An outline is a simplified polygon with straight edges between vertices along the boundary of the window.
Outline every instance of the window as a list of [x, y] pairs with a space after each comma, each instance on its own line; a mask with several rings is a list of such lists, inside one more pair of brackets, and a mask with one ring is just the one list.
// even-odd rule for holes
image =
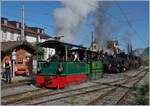
[[7, 20], [4, 20], [4, 25], [7, 25]]
[[17, 64], [23, 64], [23, 62], [22, 61], [18, 61]]
[[20, 28], [19, 23], [16, 23], [16, 27], [19, 28]]
[[5, 41], [7, 40], [7, 35], [5, 31], [3, 32], [2, 33], [2, 40]]
[[13, 42], [14, 39], [14, 33], [12, 31], [10, 37]]
[[17, 64], [23, 64], [23, 58], [19, 58], [17, 61]]
[[37, 32], [38, 33], [40, 33], [40, 29], [38, 27]]
[[38, 36], [37, 41], [38, 42], [40, 42], [40, 36]]
[[41, 33], [44, 34], [44, 30], [42, 28]]
[[95, 44], [94, 47], [95, 50], [97, 48]]

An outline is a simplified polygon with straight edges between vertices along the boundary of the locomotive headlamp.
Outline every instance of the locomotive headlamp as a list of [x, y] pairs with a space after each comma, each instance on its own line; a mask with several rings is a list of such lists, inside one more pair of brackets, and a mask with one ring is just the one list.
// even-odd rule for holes
[[59, 64], [57, 68], [57, 69], [60, 74], [63, 70], [63, 68], [61, 64]]

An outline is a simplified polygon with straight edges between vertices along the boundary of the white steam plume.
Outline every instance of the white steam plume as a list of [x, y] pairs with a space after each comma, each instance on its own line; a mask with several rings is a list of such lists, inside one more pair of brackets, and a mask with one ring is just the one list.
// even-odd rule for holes
[[64, 1], [59, 1], [65, 6], [61, 8], [57, 8], [54, 12], [54, 16], [56, 24], [57, 30], [57, 36], [62, 35], [65, 37], [62, 40], [69, 42], [73, 41], [74, 39], [75, 34], [74, 31], [80, 24], [89, 14], [91, 12], [95, 11], [97, 7], [98, 2], [94, 0], [62, 0]]
[[106, 2], [99, 2], [98, 5], [98, 7], [95, 13], [96, 14], [95, 19], [94, 25], [95, 29], [94, 33], [95, 31], [95, 38], [96, 36], [95, 41], [98, 45], [99, 47], [99, 49], [102, 49], [105, 45], [106, 47], [106, 43], [109, 38], [108, 31], [109, 28], [108, 27], [109, 25], [105, 22], [109, 21], [107, 20], [105, 14], [106, 16], [105, 12], [107, 8], [108, 7], [104, 5], [108, 2], [104, 3]]

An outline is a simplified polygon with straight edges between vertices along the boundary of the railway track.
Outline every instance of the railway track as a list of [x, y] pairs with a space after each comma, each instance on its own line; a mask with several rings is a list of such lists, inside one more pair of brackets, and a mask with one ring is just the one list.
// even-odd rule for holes
[[[102, 91], [103, 90], [104, 93], [100, 94], [100, 96], [99, 96], [91, 102], [88, 103], [91, 104], [96, 103], [96, 101], [108, 95], [114, 91], [118, 88], [120, 88], [118, 85], [117, 87], [115, 86], [116, 87], [112, 86], [111, 87], [109, 86], [105, 88], [106, 91], [107, 89], [107, 92], [104, 92], [104, 89], [101, 89], [100, 89], [95, 92], [99, 93], [98, 92], [98, 91]], [[95, 91], [93, 90], [89, 91], [91, 92], [85, 92], [87, 93], [81, 92], [79, 92], [81, 93], [77, 95], [78, 97], [80, 95], [80, 97], [83, 97], [83, 95], [89, 95], [90, 93], [94, 93]], [[51, 101], [51, 102], [55, 101], [55, 99], [51, 100], [53, 99], [50, 100], [49, 98], [49, 100], [41, 102], [36, 103], [33, 105], [41, 104], [45, 104], [45, 102], [47, 102]], [[76, 95], [69, 95], [71, 96], [66, 96], [62, 98], [57, 98], [56, 101], [59, 99], [68, 98], [72, 96], [76, 96]], [[138, 75], [139, 75], [139, 74], [138, 73]], [[123, 79], [123, 81], [124, 81], [124, 80]], [[110, 88], [111, 88], [111, 89], [110, 90]]]
[[[56, 95], [62, 93], [71, 92], [72, 91], [85, 89], [90, 88], [88, 87], [83, 87], [85, 88], [78, 89], [68, 90], [70, 91], [66, 90], [68, 91], [63, 91], [55, 93], [50, 93], [50, 91], [46, 91], [44, 90], [44, 91], [42, 90], [44, 89], [39, 89], [30, 91], [27, 91], [20, 93], [12, 95], [2, 97], [2, 101], [4, 99], [7, 99], [7, 101], [1, 103], [4, 104], [14, 104], [14, 103], [26, 100], [30, 100], [30, 98], [36, 98], [40, 96], [41, 97], [49, 96], [52, 95]], [[95, 88], [96, 87], [101, 85], [102, 84], [97, 84], [94, 86], [93, 85], [91, 86], [90, 87], [94, 87]], [[34, 91], [36, 94], [30, 95], [27, 96], [27, 94], [32, 93], [30, 92], [34, 93]], [[36, 92], [40, 92], [38, 91], [43, 91], [43, 92], [42, 93], [38, 93], [38, 96], [37, 93]], [[115, 80], [114, 82], [116, 82]]]
[[[73, 95], [66, 96], [59, 98], [48, 100], [50, 99], [46, 100], [44, 98], [44, 101], [40, 102], [42, 101], [34, 103], [34, 105], [43, 103], [48, 101], [52, 101], [64, 98], [67, 98], [72, 96], [81, 95], [93, 92], [96, 90], [92, 90], [88, 92], [81, 92], [77, 94]], [[114, 88], [100, 96], [103, 97], [104, 97], [104, 94], [106, 96], [113, 91], [119, 87], [121, 86], [118, 86]], [[129, 83], [129, 81], [123, 80], [122, 79], [122, 84], [127, 83]], [[141, 72], [139, 72], [135, 77], [141, 74]], [[107, 87], [103, 88], [106, 89], [110, 88], [110, 86], [109, 86]], [[95, 91], [100, 91], [104, 89], [99, 89]], [[67, 93], [69, 92], [68, 90]], [[130, 80], [129, 78], [128, 80]], [[133, 80], [135, 80], [134, 78]], [[137, 77], [137, 79], [138, 79], [138, 78]], [[94, 88], [95, 88], [95, 87], [94, 86]], [[78, 90], [79, 90], [79, 89], [78, 88]]]
[[10, 84], [2, 85], [1, 88], [1, 90], [6, 89], [13, 88], [11, 87], [16, 87], [24, 85], [28, 85], [31, 84], [31, 80], [27, 80], [23, 81], [17, 82]]
[[[115, 87], [109, 90], [103, 94], [98, 97], [97, 100], [100, 98], [102, 98], [108, 95], [112, 92], [116, 90], [116, 89], [120, 87], [118, 86], [116, 87]], [[93, 90], [89, 91], [91, 92], [86, 93], [82, 92], [79, 94], [77, 96], [82, 95], [83, 98], [83, 95], [90, 93], [96, 92]], [[42, 103], [50, 101], [54, 101], [55, 99], [51, 100], [53, 99], [50, 100], [49, 98], [49, 100], [41, 102], [35, 103], [34, 105], [38, 104], [42, 104]], [[65, 98], [69, 98], [67, 97], [69, 96], [66, 96], [62, 98], [57, 98], [56, 100]], [[104, 89], [112, 88], [110, 87], [111, 86], [107, 87]], [[69, 97], [71, 96], [75, 96], [77, 95], [70, 95]], [[96, 101], [94, 99], [93, 103], [95, 103]], [[99, 91], [103, 90], [101, 89], [99, 90], [97, 91]], [[136, 74], [139, 75], [139, 74], [140, 73]], [[88, 103], [91, 104], [92, 104], [92, 103]], [[138, 78], [137, 77], [137, 79], [138, 79]], [[135, 79], [134, 78], [134, 80], [135, 80]]]
[[[57, 93], [50, 95], [45, 96], [47, 97], [44, 96], [43, 100], [42, 98], [30, 101], [30, 103], [27, 102], [27, 105], [36, 105], [51, 101], [53, 101], [66, 98], [74, 96], [77, 96], [90, 93], [93, 92], [97, 92], [103, 90], [109, 89], [112, 87], [106, 86], [101, 87], [99, 86], [100, 87], [96, 86], [98, 87], [92, 86], [94, 87], [90, 87], [78, 89], [70, 91], [68, 91], [61, 93], [62, 92], [58, 93]], [[48, 97], [49, 96], [51, 97]]]
[[[91, 103], [89, 102], [88, 104], [93, 104], [95, 101], [100, 100], [98, 99], [104, 97], [108, 95], [114, 91], [119, 87], [121, 87], [118, 85], [125, 84], [131, 82], [131, 79], [134, 80], [135, 80], [139, 79], [138, 75], [144, 71], [141, 71], [136, 74], [137, 75], [132, 76], [132, 78], [127, 79], [122, 79], [118, 84], [117, 81], [113, 81], [108, 84], [109, 85], [100, 84], [100, 83], [93, 86], [90, 86], [82, 88], [69, 90], [63, 90], [58, 92], [52, 91], [53, 92], [48, 91], [44, 91], [40, 93], [36, 93], [37, 92], [40, 92], [37, 90], [36, 92], [35, 90], [35, 94], [28, 96], [27, 97], [28, 92], [22, 93], [22, 98], [18, 98], [20, 94], [11, 96], [9, 96], [10, 99], [9, 100], [8, 97], [7, 97], [3, 97], [2, 100], [7, 98], [7, 101], [8, 102], [2, 102], [2, 104], [28, 104], [32, 105], [41, 104], [46, 102], [53, 101], [61, 99], [66, 98], [73, 96], [82, 95], [89, 93], [105, 90], [103, 89], [109, 89], [108, 92], [105, 93], [100, 96], [96, 99], [95, 99], [93, 103], [91, 100]], [[100, 87], [100, 85], [103, 85], [103, 87]], [[16, 98], [15, 99], [11, 99], [12, 98]], [[29, 92], [33, 93], [32, 91]], [[136, 77], [138, 78], [135, 78]]]
[[[49, 96], [54, 95], [65, 93], [76, 91], [91, 88], [89, 87], [95, 88], [100, 86], [102, 84], [96, 84], [95, 86], [91, 85], [93, 86], [84, 87], [79, 89], [66, 90], [58, 92], [56, 91], [55, 93], [54, 91], [50, 92], [49, 90], [46, 91], [42, 89], [33, 90], [31, 91], [27, 91], [20, 93], [12, 95], [2, 97], [2, 104], [12, 104], [19, 103], [30, 100], [33, 98], [35, 99], [40, 97], [40, 98]], [[34, 93], [36, 94], [27, 95], [30, 93]], [[111, 87], [108, 87], [110, 86], [106, 87], [103, 89], [109, 88]], [[42, 91], [44, 92], [39, 93], [37, 92]], [[60, 99], [62, 98], [58, 98], [56, 99]], [[7, 99], [6, 100], [6, 101], [3, 100]]]
[[[44, 98], [50, 96], [55, 96], [60, 94], [64, 94], [69, 92], [73, 92], [81, 90], [84, 90], [88, 88], [95, 88], [95, 90], [97, 90], [96, 87], [100, 86], [98, 85], [94, 85], [96, 86], [85, 87], [78, 89], [67, 90], [56, 92], [58, 91], [54, 92], [56, 91], [51, 92], [43, 93], [39, 95], [32, 95], [31, 97], [29, 96], [25, 98], [20, 99], [11, 101], [10, 103], [10, 101], [4, 104], [17, 104], [20, 103], [18, 104], [22, 103], [20, 104], [24, 103], [28, 103], [31, 99], [31, 104], [33, 101], [33, 99], [39, 99], [40, 100], [43, 96]], [[64, 98], [65, 97], [60, 97], [58, 98], [53, 98], [53, 100]], [[78, 95], [80, 93], [76, 92], [75, 95]], [[104, 87], [103, 89], [107, 88], [108, 87]], [[44, 102], [47, 100], [42, 101]], [[86, 93], [88, 92], [87, 90]], [[38, 100], [37, 101], [38, 103]]]
[[23, 92], [10, 95], [8, 95], [1, 97], [2, 102], [1, 100], [2, 104], [6, 105], [4, 104], [12, 104], [20, 100], [25, 99], [31, 98], [35, 97], [44, 93], [48, 93], [51, 91], [47, 89], [43, 89], [39, 88], [37, 89], [26, 91]]
[[[127, 89], [124, 87], [122, 87], [121, 83], [113, 86], [117, 86], [113, 89], [112, 88], [112, 92], [108, 92], [106, 93], [107, 94], [101, 95], [95, 99], [89, 102], [87, 105], [98, 105], [96, 104], [103, 105], [109, 105], [107, 104], [111, 105], [109, 104], [113, 105], [117, 105], [120, 104], [120, 103], [123, 99], [130, 91], [132, 89]], [[122, 83], [122, 84], [126, 84], [129, 83], [134, 82], [133, 86], [134, 86], [148, 73], [143, 71], [143, 75], [139, 75], [142, 73], [140, 72], [134, 76], [137, 76], [131, 79], [129, 79]], [[113, 99], [115, 98], [113, 97], [117, 97], [115, 95], [120, 95], [118, 96], [120, 97], [116, 98], [117, 100], [114, 101], [112, 100], [113, 101], [111, 104], [111, 99]], [[117, 89], [121, 89], [120, 88], [121, 87], [125, 89], [123, 89], [119, 91], [119, 90], [117, 92]], [[119, 92], [120, 94], [121, 95], [118, 94]], [[106, 102], [110, 101], [109, 102], [109, 103]]]
[[[1, 100], [2, 100], [2, 104], [14, 104], [15, 103], [24, 100], [22, 101], [26, 100], [30, 100], [30, 98], [34, 98], [47, 96], [55, 94], [55, 95], [61, 93], [63, 93], [76, 90], [76, 89], [71, 90], [67, 91], [62, 91], [57, 93], [53, 93], [51, 94], [50, 90], [47, 90], [43, 89], [45, 90], [41, 89], [36, 89], [34, 90], [26, 91], [19, 93], [8, 95], [2, 97]], [[97, 85], [93, 87], [95, 87], [100, 85]], [[85, 87], [85, 89], [87, 88], [89, 87]], [[92, 88], [93, 86], [94, 85], [91, 86]], [[115, 80], [114, 82], [116, 82]], [[12, 85], [11, 87], [13, 87]], [[83, 87], [82, 89], [84, 89]], [[34, 94], [31, 94], [32, 93]]]
[[[110, 86], [117, 86], [125, 88], [130, 88], [126, 86], [123, 84], [127, 84], [126, 83], [134, 81], [134, 79], [138, 79], [136, 77], [145, 71], [141, 71], [136, 74], [132, 76], [128, 76], [128, 79], [123, 78], [113, 81], [104, 83], [98, 82], [94, 82], [92, 83], [97, 83]], [[123, 79], [124, 81], [122, 84]]]
[[[127, 90], [129, 91], [126, 91], [124, 95], [117, 101], [116, 105], [122, 104], [121, 103], [126, 96], [127, 98], [128, 93], [130, 93], [130, 89]], [[145, 74], [143, 76], [139, 77], [140, 78], [136, 81], [135, 82], [133, 85], [134, 86], [136, 86], [142, 79], [143, 78], [145, 77], [148, 72], [149, 71], [145, 72]]]

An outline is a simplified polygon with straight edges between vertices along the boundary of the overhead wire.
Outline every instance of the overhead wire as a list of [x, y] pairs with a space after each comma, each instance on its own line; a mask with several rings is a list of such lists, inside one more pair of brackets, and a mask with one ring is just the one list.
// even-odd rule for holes
[[129, 20], [126, 14], [123, 9], [124, 8], [121, 8], [119, 4], [116, 2], [116, 4], [120, 10], [122, 14], [126, 20], [126, 21], [128, 25], [131, 29], [140, 39], [146, 46], [147, 44], [144, 40], [134, 28], [130, 21]]
[[[56, 26], [52, 25], [44, 24], [34, 20], [27, 18], [25, 18], [25, 21], [30, 22], [37, 24], [43, 24], [41, 25], [47, 28], [48, 27], [54, 28]], [[17, 16], [13, 14], [11, 14], [7, 12], [4, 13], [12, 17], [19, 19], [22, 17], [18, 16]]]
[[[133, 27], [131, 23], [126, 15], [121, 7], [118, 5], [119, 8], [125, 18], [128, 25], [133, 31], [134, 33], [138, 35], [141, 39], [139, 40], [142, 40], [141, 36], [139, 36], [139, 35], [135, 29]], [[35, 20], [30, 20], [32, 19], [24, 18], [29, 22], [33, 21], [32, 22], [32, 23], [41, 24], [43, 24], [41, 25], [47, 28], [48, 27], [54, 28], [54, 25], [49, 25], [37, 22], [37, 20], [35, 23]], [[125, 21], [119, 19], [108, 12], [109, 11], [102, 10], [105, 14], [111, 17], [119, 22], [124, 23]], [[87, 2], [86, 3], [96, 8], [99, 8], [97, 7], [96, 6], [91, 4]], [[146, 45], [147, 45], [144, 40], [143, 40]], [[13, 17], [15, 17], [14, 14]], [[30, 10], [29, 12], [31, 12]], [[19, 16], [18, 18], [20, 18]], [[45, 15], [46, 15], [46, 14], [45, 13]], [[48, 14], [47, 15], [48, 17]]]
[[[127, 16], [126, 17], [126, 13], [125, 15], [123, 11], [123, 13], [126, 19], [126, 22], [127, 22], [129, 27], [131, 28], [134, 33], [138, 35], [141, 41], [142, 40], [143, 41], [145, 45], [147, 45], [145, 41], [143, 40], [141, 36], [140, 37], [139, 35], [135, 29], [134, 29]], [[103, 12], [109, 16], [110, 16], [114, 19], [121, 23], [125, 23], [125, 21], [123, 21], [119, 19], [118, 18], [113, 16], [113, 15], [108, 12], [107, 12], [104, 10], [102, 10]], [[87, 2], [86, 3], [93, 7], [98, 8], [96, 5], [91, 4]], [[123, 10], [121, 9], [120, 7], [121, 11]]]
[[[147, 45], [146, 43], [142, 38], [133, 27], [133, 26], [129, 20], [127, 16], [124, 12], [122, 8], [118, 5], [118, 2], [117, 5], [125, 18], [128, 25], [136, 35], [138, 35], [140, 39], [141, 40]], [[109, 11], [102, 10], [104, 13], [111, 17], [119, 22], [124, 23], [125, 21], [119, 19], [108, 12]], [[89, 2], [85, 2], [88, 4], [97, 8], [97, 7], [93, 5], [88, 3]], [[42, 15], [48, 15], [48, 13], [44, 14]], [[31, 11], [30, 10], [30, 12], [31, 12]], [[74, 11], [73, 10], [73, 12], [74, 12]], [[46, 24], [46, 26], [47, 26], [47, 25]]]
[[[122, 23], [126, 22], [124, 21], [119, 19], [111, 14], [107, 11], [103, 9], [102, 8], [102, 12], [108, 16], [112, 17], [112, 18], [118, 22]], [[87, 2], [86, 3], [96, 8], [100, 8]], [[110, 29], [109, 31], [107, 31], [108, 36], [111, 32]], [[106, 37], [109, 39], [110, 39], [107, 35]], [[111, 37], [114, 37], [112, 34]], [[111, 28], [113, 27], [111, 26], [110, 26]], [[105, 22], [107, 22], [106, 20]], [[109, 22], [109, 24], [110, 24], [110, 23]]]
[[[42, 24], [42, 27], [47, 33], [46, 29], [49, 27], [54, 28], [55, 26], [54, 27], [51, 25], [52, 26], [48, 25]], [[37, 24], [41, 24], [37, 22], [36, 22], [33, 20], [26, 18], [25, 17], [26, 21], [24, 22], [31, 22]], [[15, 16], [10, 14], [5, 13], [8, 15], [15, 18], [20, 19], [20, 17], [19, 16]], [[50, 35], [51, 37], [55, 35]]]
[[[121, 20], [117, 17], [113, 15], [107, 11], [103, 9], [102, 10], [100, 10], [108, 16], [113, 17], [111, 18], [121, 23], [124, 23], [126, 21], [122, 20]], [[91, 4], [90, 3], [85, 1], [87, 4], [93, 7], [98, 9], [100, 7], [95, 6], [97, 5]]]

